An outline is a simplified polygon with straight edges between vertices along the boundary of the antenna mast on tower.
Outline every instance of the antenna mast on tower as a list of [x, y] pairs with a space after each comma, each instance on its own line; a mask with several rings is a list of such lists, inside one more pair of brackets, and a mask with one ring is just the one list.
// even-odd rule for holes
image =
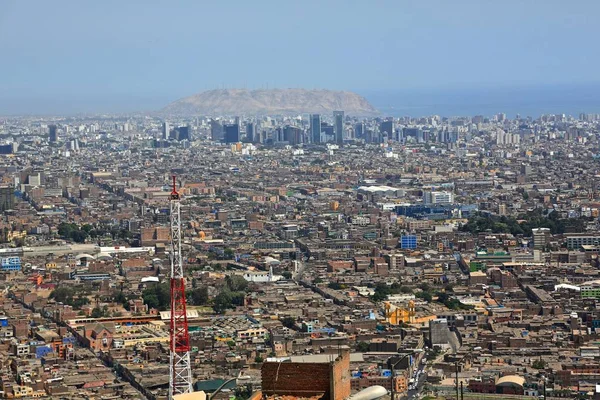
[[185, 282], [183, 272], [183, 262], [181, 250], [181, 211], [180, 196], [176, 188], [176, 178], [174, 175], [170, 199], [171, 267], [170, 288], [171, 304], [170, 327], [170, 369], [169, 400], [178, 394], [193, 392], [190, 353], [190, 344], [186, 309]]

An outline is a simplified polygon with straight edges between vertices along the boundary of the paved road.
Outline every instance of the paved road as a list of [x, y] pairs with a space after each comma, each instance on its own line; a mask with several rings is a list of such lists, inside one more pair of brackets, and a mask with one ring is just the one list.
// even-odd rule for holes
[[410, 400], [417, 399], [419, 395], [420, 395], [426, 380], [427, 373], [422, 370], [424, 370], [424, 366], [420, 366], [418, 371], [422, 371], [420, 375], [415, 389], [413, 390], [409, 390], [408, 393], [408, 399]]

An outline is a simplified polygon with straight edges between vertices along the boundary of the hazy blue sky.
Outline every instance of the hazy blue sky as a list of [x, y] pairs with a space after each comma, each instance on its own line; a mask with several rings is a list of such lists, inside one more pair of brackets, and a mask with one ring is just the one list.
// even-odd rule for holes
[[495, 87], [598, 82], [600, 23], [600, 1], [528, 0], [353, 1], [272, 0], [206, 1], [103, 0], [97, 1], [0, 0], [0, 115], [7, 112], [30, 112], [140, 110], [158, 107], [172, 100], [207, 89], [224, 87], [295, 87], [341, 89], [364, 91], [387, 89], [415, 90], [459, 87]]

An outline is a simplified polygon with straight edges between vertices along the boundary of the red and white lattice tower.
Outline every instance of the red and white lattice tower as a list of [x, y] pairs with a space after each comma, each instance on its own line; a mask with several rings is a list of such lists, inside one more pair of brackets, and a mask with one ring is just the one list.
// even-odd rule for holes
[[183, 262], [181, 250], [181, 211], [180, 196], [176, 188], [176, 177], [173, 175], [173, 185], [170, 200], [171, 266], [170, 290], [171, 300], [170, 331], [170, 373], [169, 400], [178, 394], [189, 393], [193, 391], [190, 355], [190, 344], [186, 308], [185, 285], [183, 270]]

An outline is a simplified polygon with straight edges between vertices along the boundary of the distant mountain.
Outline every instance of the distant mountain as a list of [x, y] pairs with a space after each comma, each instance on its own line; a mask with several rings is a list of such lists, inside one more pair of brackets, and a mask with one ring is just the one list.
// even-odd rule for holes
[[305, 113], [321, 113], [325, 114], [337, 110], [345, 111], [346, 114], [357, 116], [371, 116], [380, 114], [366, 99], [356, 93], [344, 91], [293, 89], [270, 89], [264, 90], [228, 89], [219, 89], [207, 91], [175, 101], [164, 108], [160, 113], [175, 115], [285, 115]]

